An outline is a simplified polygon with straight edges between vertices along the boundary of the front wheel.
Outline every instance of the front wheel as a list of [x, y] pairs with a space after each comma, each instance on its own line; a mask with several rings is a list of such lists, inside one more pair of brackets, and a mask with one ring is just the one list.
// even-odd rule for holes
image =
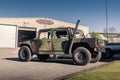
[[30, 61], [32, 57], [31, 51], [30, 51], [29, 47], [25, 46], [22, 46], [19, 51], [18, 55], [20, 60], [23, 61]]
[[92, 58], [90, 62], [93, 63], [94, 63], [98, 62], [101, 58], [101, 52], [99, 52], [95, 54]]
[[89, 63], [91, 59], [91, 55], [89, 50], [83, 47], [80, 47], [76, 48], [73, 52], [73, 61], [78, 65], [85, 65]]

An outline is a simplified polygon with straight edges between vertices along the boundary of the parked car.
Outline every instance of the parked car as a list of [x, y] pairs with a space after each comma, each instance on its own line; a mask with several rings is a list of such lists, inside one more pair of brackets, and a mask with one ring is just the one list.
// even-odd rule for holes
[[103, 52], [103, 57], [106, 58], [111, 58], [116, 54], [120, 54], [120, 43], [107, 43], [105, 47], [106, 52], [104, 54]]

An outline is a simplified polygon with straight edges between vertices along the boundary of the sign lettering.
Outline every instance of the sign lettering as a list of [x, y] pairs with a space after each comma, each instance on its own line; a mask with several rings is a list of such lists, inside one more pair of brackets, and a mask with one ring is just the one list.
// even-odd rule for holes
[[40, 24], [50, 25], [54, 24], [54, 22], [50, 20], [40, 19], [35, 21]]

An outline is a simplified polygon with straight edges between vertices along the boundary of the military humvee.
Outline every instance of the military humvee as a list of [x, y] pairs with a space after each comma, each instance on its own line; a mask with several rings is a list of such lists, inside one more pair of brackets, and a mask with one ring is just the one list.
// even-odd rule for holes
[[76, 29], [78, 28], [79, 20], [78, 20], [75, 28], [69, 28], [71, 27], [65, 28], [55, 28], [45, 29], [39, 30], [38, 36], [37, 38], [32, 40], [24, 41], [20, 43], [19, 44], [20, 47], [18, 55], [20, 60], [23, 61], [30, 61], [33, 55], [37, 55], [37, 57], [41, 60], [46, 60], [50, 58], [51, 56], [53, 59], [62, 58], [70, 58], [74, 60], [72, 61], [78, 65], [85, 65], [89, 63], [90, 62], [94, 63], [100, 60], [101, 56], [101, 50], [102, 50], [100, 45], [99, 44], [99, 40], [94, 38], [85, 38], [83, 31]]

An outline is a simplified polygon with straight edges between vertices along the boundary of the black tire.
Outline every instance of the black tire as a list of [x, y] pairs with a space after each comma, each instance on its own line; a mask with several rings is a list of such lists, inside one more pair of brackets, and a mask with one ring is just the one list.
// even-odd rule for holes
[[49, 55], [37, 55], [37, 56], [40, 61], [44, 61], [48, 59], [49, 57]]
[[100, 61], [101, 57], [101, 52], [99, 52], [95, 54], [92, 58], [90, 62], [92, 63], [96, 63], [96, 62]]
[[22, 61], [26, 61], [27, 62], [31, 60], [32, 56], [31, 52], [29, 48], [30, 47], [24, 46], [22, 46], [19, 51], [18, 55], [20, 60]]
[[89, 63], [91, 59], [91, 55], [89, 50], [83, 47], [80, 47], [76, 48], [73, 52], [73, 61], [78, 65], [85, 65]]

